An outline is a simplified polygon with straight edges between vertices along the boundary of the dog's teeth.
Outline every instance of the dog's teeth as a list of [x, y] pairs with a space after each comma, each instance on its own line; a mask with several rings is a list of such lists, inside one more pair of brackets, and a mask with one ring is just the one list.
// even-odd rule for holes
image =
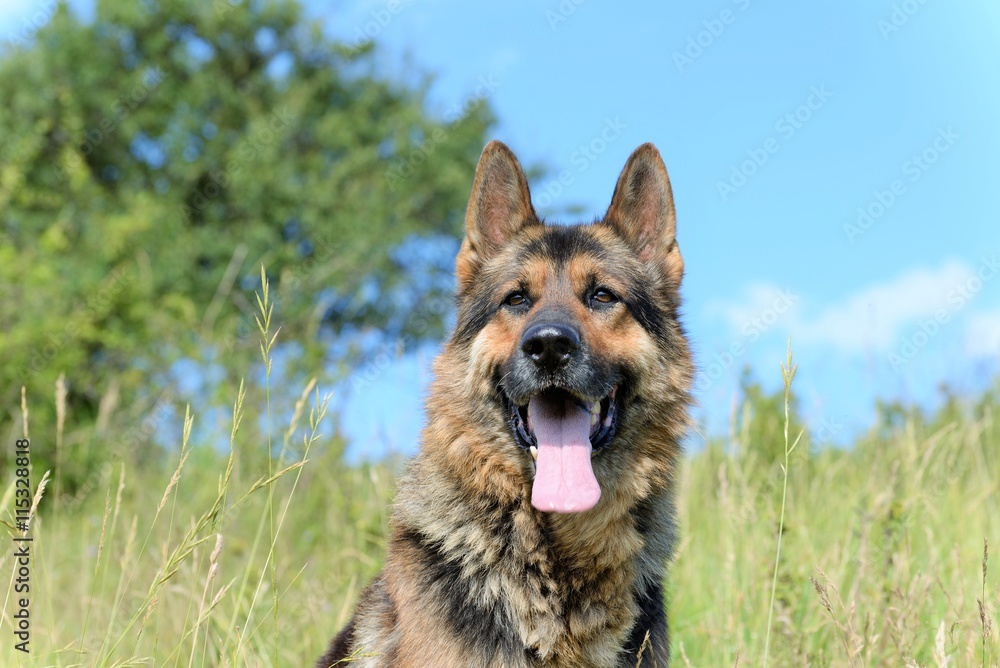
[[533, 459], [533, 460], [537, 461], [538, 452], [537, 451], [537, 447], [535, 446], [530, 446], [529, 449], [531, 455]]
[[593, 426], [599, 421], [600, 417], [600, 402], [593, 402], [590, 407], [589, 414], [590, 412], [590, 425]]

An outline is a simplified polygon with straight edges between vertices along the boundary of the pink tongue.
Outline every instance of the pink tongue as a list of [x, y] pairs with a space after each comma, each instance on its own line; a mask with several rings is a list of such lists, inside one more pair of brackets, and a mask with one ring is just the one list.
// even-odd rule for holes
[[537, 442], [537, 460], [531, 500], [533, 507], [546, 512], [570, 513], [588, 511], [596, 505], [601, 495], [601, 490], [591, 467], [590, 414], [570, 400], [547, 401], [535, 397], [530, 400], [528, 407], [528, 418]]

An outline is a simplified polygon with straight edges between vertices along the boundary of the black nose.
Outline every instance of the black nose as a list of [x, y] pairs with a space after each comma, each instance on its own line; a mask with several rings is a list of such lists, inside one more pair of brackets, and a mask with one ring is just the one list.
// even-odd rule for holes
[[542, 323], [533, 325], [526, 330], [522, 339], [521, 349], [535, 364], [545, 371], [553, 371], [569, 362], [573, 355], [578, 351], [580, 342], [579, 334], [575, 328], [560, 323]]

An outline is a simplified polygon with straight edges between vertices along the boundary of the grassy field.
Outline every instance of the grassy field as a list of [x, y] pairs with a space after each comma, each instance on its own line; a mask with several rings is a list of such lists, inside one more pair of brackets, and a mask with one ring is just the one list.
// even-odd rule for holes
[[[737, 666], [777, 666], [997, 666], [1000, 658], [996, 621], [1000, 616], [1000, 567], [986, 559], [985, 539], [1000, 551], [1000, 430], [997, 391], [973, 400], [948, 403], [937, 416], [887, 408], [880, 423], [850, 449], [814, 448], [804, 439], [787, 458], [781, 403], [748, 400], [734, 413], [731, 435], [686, 458], [680, 474], [680, 519], [683, 538], [668, 579], [674, 666]], [[190, 442], [198, 414], [189, 415], [184, 435], [166, 466], [129, 457], [109, 461], [91, 486], [56, 496], [57, 481], [49, 479], [32, 526], [30, 654], [14, 651], [15, 577], [9, 577], [3, 607], [2, 666], [294, 666], [309, 665], [347, 618], [361, 586], [380, 569], [397, 462], [348, 468], [342, 462], [343, 446], [325, 416], [332, 402], [307, 385], [289, 423], [270, 427], [268, 384], [253, 393], [235, 390], [230, 449]], [[33, 448], [49, 447], [56, 429], [29, 421]], [[13, 541], [0, 558], [3, 573], [15, 572]], [[13, 508], [13, 483], [4, 495], [4, 508]]]

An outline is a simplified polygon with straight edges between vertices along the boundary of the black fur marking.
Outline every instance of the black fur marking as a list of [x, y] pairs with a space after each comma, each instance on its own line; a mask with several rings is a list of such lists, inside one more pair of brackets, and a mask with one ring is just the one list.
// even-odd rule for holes
[[[331, 643], [327, 651], [317, 662], [316, 668], [327, 668], [331, 666], [348, 665], [342, 662], [358, 650], [357, 643], [357, 613], [351, 619], [346, 627], [340, 631]], [[397, 610], [395, 602], [389, 595], [385, 588], [384, 575], [380, 574], [365, 589], [360, 596], [357, 609], [360, 610], [374, 606], [386, 610], [389, 618], [387, 625], [391, 628], [397, 624]], [[386, 654], [386, 659], [391, 666], [395, 660], [395, 647]]]
[[562, 267], [577, 255], [592, 255], [601, 260], [607, 259], [607, 248], [587, 233], [581, 227], [553, 226], [548, 226], [544, 235], [525, 246], [520, 253], [519, 267], [523, 260], [539, 257], [549, 259], [556, 263], [557, 267]]
[[637, 665], [638, 654], [649, 631], [649, 641], [643, 653], [643, 666], [666, 668], [655, 663], [654, 657], [665, 656], [669, 650], [668, 630], [661, 583], [657, 582], [644, 592], [638, 593], [636, 600], [640, 608], [640, 613], [625, 645], [625, 653], [619, 661], [620, 668], [633, 668]]
[[[544, 236], [529, 243], [521, 252], [518, 261], [518, 267], [530, 258], [539, 257], [550, 259], [556, 263], [557, 267], [562, 267], [577, 255], [589, 255], [595, 257], [599, 262], [610, 263], [613, 259], [609, 254], [608, 248], [588, 234], [580, 227], [549, 227]], [[660, 307], [643, 282], [645, 277], [630, 274], [626, 278], [629, 285], [629, 295], [623, 298], [623, 302], [633, 316], [647, 332], [659, 341], [666, 341], [666, 329], [665, 322], [669, 314]]]
[[488, 324], [498, 311], [499, 305], [494, 302], [488, 291], [481, 295], [474, 293], [461, 300], [458, 305], [457, 323], [453, 339], [456, 343], [468, 343]]
[[[560, 267], [577, 254], [588, 253], [601, 258], [605, 257], [606, 251], [597, 241], [577, 228], [565, 227], [549, 227], [543, 237], [532, 241], [520, 251], [516, 260], [511, 266], [522, 267], [530, 258], [541, 257], [553, 260]], [[486, 326], [499, 310], [499, 306], [494, 299], [488, 282], [477, 289], [473, 289], [459, 296], [457, 323], [453, 338], [456, 343], [468, 343]]]
[[643, 288], [632, 289], [630, 295], [622, 300], [638, 323], [652, 336], [658, 341], [666, 342], [666, 325], [667, 315], [656, 303], [650, 294]]
[[[604, 263], [614, 264], [614, 259], [607, 248], [579, 227], [550, 226], [543, 236], [530, 242], [522, 248], [512, 266], [524, 266], [530, 259], [539, 257], [553, 261], [560, 268], [577, 255], [589, 255]], [[649, 334], [661, 342], [666, 342], [666, 320], [673, 315], [674, 307], [669, 301], [666, 311], [659, 306], [656, 299], [649, 292], [643, 276], [629, 274], [625, 277], [629, 285], [629, 295], [619, 296], [632, 315]], [[453, 338], [456, 343], [468, 343], [483, 329], [496, 314], [500, 308], [487, 286], [469, 291], [459, 297], [457, 323]]]
[[[418, 549], [423, 570], [427, 577], [425, 586], [435, 598], [444, 605], [443, 618], [456, 639], [464, 642], [468, 653], [484, 655], [484, 665], [494, 665], [499, 657], [501, 663], [510, 664], [525, 652], [511, 623], [499, 603], [486, 607], [480, 605], [468, 595], [468, 582], [462, 576], [461, 555], [450, 555], [444, 551], [440, 542], [429, 541], [420, 533], [407, 529], [400, 534], [399, 540], [407, 542]], [[484, 568], [480, 573], [471, 575], [471, 579], [484, 581], [487, 575]]]
[[355, 640], [355, 628], [356, 618], [352, 618], [348, 625], [335, 637], [326, 653], [320, 658], [316, 665], [316, 668], [329, 668], [337, 665], [351, 654]]
[[653, 499], [649, 497], [638, 503], [632, 513], [633, 518], [635, 522], [636, 529], [640, 534], [644, 538], [649, 535], [651, 529], [653, 529], [652, 522], [653, 506], [652, 508]]

